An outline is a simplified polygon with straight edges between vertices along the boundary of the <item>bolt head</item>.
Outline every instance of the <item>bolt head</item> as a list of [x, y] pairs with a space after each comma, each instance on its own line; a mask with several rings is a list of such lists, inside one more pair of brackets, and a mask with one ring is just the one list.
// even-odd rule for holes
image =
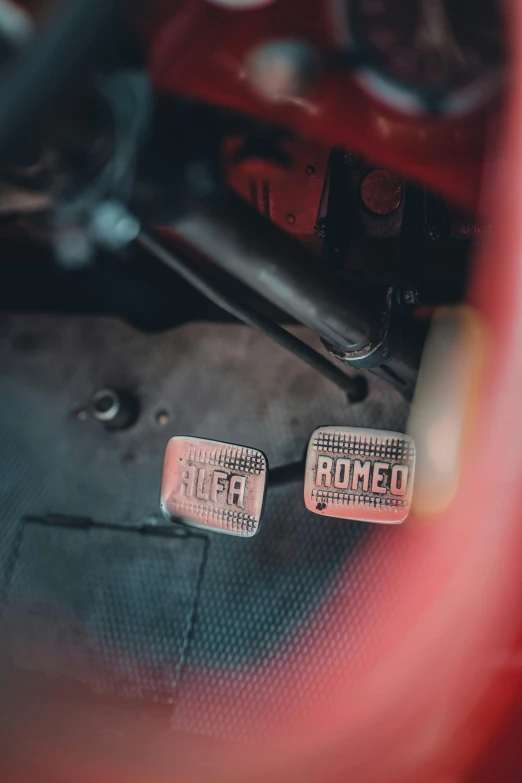
[[164, 426], [168, 423], [169, 417], [168, 412], [164, 410], [162, 410], [157, 412], [156, 417], [156, 423], [160, 426]]
[[402, 186], [400, 180], [390, 172], [384, 169], [377, 169], [366, 174], [361, 183], [360, 190], [361, 199], [365, 207], [372, 213], [379, 216], [388, 216], [398, 209], [402, 201]]

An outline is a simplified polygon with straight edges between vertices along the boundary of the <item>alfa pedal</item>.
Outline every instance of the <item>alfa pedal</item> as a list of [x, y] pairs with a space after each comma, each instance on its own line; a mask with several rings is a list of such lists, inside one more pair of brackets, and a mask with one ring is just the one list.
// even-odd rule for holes
[[309, 442], [305, 473], [305, 505], [310, 511], [326, 516], [384, 524], [399, 524], [405, 520], [410, 510], [415, 468], [415, 446], [413, 440], [405, 434], [381, 430], [341, 426], [325, 426], [315, 430]]
[[209, 530], [245, 537], [252, 537], [259, 529], [265, 496], [268, 466], [265, 454], [253, 448], [198, 438], [178, 436], [172, 438], [167, 446], [164, 462], [161, 492], [161, 508], [167, 518], [180, 520], [187, 524]]

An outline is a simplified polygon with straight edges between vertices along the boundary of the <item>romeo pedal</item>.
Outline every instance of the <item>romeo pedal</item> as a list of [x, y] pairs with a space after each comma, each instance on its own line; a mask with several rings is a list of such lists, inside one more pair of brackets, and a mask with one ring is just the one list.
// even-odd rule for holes
[[308, 509], [318, 514], [352, 520], [389, 524], [397, 524], [403, 522], [410, 510], [415, 468], [415, 444], [408, 435], [382, 430], [340, 426], [327, 426], [316, 429], [310, 440], [307, 454], [305, 478], [305, 504]]
[[258, 531], [264, 504], [268, 465], [265, 455], [256, 449], [198, 438], [178, 436], [172, 438], [167, 446], [164, 462], [161, 492], [161, 505], [163, 513], [170, 519], [178, 519], [189, 525], [238, 536], [251, 537]]

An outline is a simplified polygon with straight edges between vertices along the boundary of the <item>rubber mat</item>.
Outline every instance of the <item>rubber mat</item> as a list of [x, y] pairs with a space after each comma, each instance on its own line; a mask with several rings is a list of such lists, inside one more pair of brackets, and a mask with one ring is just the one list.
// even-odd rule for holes
[[185, 655], [196, 604], [196, 596], [206, 540], [185, 533], [163, 536], [131, 530], [106, 528], [65, 520], [60, 524], [35, 520], [24, 523], [12, 574], [7, 585], [6, 605], [0, 619], [0, 657], [5, 665], [40, 672], [47, 677], [66, 676], [92, 688], [95, 692], [155, 701], [172, 701]]

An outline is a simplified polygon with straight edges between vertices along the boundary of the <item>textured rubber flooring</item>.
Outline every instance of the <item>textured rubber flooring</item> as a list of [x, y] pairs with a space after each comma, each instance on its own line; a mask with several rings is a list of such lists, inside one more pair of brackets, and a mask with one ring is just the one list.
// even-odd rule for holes
[[[0, 599], [0, 632], [6, 641], [3, 657], [16, 667], [77, 679], [95, 690], [172, 703], [172, 725], [176, 728], [234, 739], [260, 738], [265, 727], [294, 709], [312, 709], [329, 680], [321, 674], [350, 662], [367, 644], [368, 617], [362, 618], [366, 596], [374, 593], [387, 566], [377, 546], [361, 571], [359, 554], [371, 541], [396, 536], [398, 530], [321, 518], [304, 510], [301, 481], [270, 490], [260, 534], [245, 540], [216, 534], [190, 533], [161, 519], [158, 501], [162, 459], [167, 439], [174, 434], [188, 434], [254, 446], [267, 454], [271, 468], [302, 458], [311, 430], [322, 424], [349, 424], [403, 430], [408, 408], [399, 395], [373, 377], [368, 400], [352, 407], [336, 387], [246, 327], [196, 323], [162, 335], [143, 335], [114, 320], [16, 315], [0, 319]], [[141, 414], [134, 428], [110, 434], [94, 420], [77, 415], [93, 392], [105, 386], [130, 389], [140, 398]], [[327, 607], [340, 589], [345, 591], [345, 622], [332, 637]], [[307, 671], [307, 652], [319, 643], [323, 648], [322, 671]]]
[[6, 664], [51, 677], [67, 676], [99, 693], [121, 695], [137, 699], [172, 702], [187, 648], [205, 542], [202, 538], [186, 535], [166, 537], [122, 529], [107, 529], [101, 526], [78, 527], [29, 522], [24, 525], [8, 585], [7, 604], [0, 620], [0, 656]]

